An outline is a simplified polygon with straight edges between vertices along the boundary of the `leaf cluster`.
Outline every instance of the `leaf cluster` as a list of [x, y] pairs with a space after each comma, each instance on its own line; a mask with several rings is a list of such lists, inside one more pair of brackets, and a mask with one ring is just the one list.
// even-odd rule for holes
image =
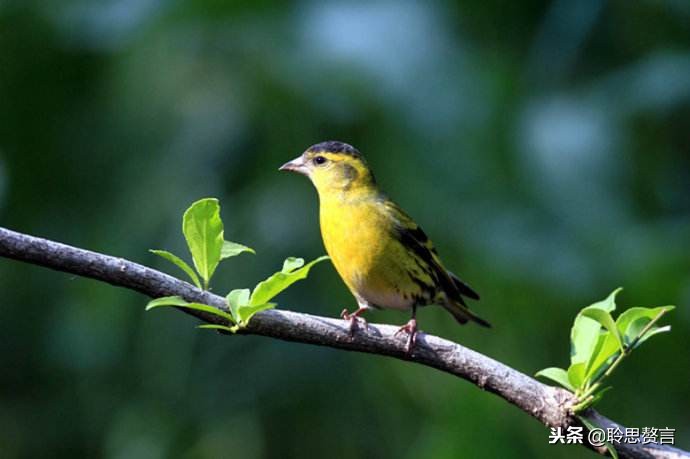
[[[245, 252], [255, 254], [254, 250], [241, 244], [224, 240], [224, 226], [220, 216], [220, 206], [217, 199], [206, 198], [193, 203], [184, 214], [182, 228], [196, 271], [185, 261], [170, 252], [162, 250], [151, 250], [151, 252], [172, 262], [186, 273], [198, 288], [206, 290], [217, 267], [221, 261], [241, 254]], [[307, 277], [310, 269], [316, 264], [329, 258], [322, 256], [305, 265], [304, 259], [291, 257], [284, 261], [282, 269], [257, 284], [253, 289], [234, 289], [226, 296], [227, 304], [227, 311], [205, 304], [189, 302], [178, 296], [163, 297], [149, 301], [146, 310], [162, 307], [174, 307], [198, 310], [221, 317], [226, 321], [228, 325], [206, 324], [198, 327], [206, 329], [218, 329], [233, 332], [245, 327], [256, 313], [273, 308], [277, 305], [270, 300], [294, 283]]]
[[664, 306], [651, 308], [641, 307], [633, 307], [621, 313], [615, 321], [611, 314], [616, 308], [616, 297], [622, 289], [618, 288], [605, 299], [581, 310], [576, 317], [571, 330], [571, 339], [570, 366], [566, 369], [552, 367], [539, 371], [536, 375], [552, 380], [574, 393], [578, 399], [578, 403], [574, 408], [575, 412], [581, 411], [600, 400], [602, 396], [610, 387], [604, 387], [603, 383], [626, 356], [654, 335], [670, 331], [670, 326], [657, 326], [657, 322], [664, 314], [672, 310], [675, 306]]

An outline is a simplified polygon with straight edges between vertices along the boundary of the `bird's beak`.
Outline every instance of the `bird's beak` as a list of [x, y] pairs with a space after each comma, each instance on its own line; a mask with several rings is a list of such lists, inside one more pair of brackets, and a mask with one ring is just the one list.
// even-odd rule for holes
[[299, 173], [304, 175], [308, 175], [308, 168], [307, 168], [303, 158], [300, 156], [286, 163], [279, 168], [280, 171], [290, 171]]

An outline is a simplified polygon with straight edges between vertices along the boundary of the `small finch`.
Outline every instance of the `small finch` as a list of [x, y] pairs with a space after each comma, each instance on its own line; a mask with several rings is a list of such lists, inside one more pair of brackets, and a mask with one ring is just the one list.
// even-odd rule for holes
[[469, 310], [462, 296], [476, 300], [480, 297], [473, 289], [444, 267], [433, 244], [419, 226], [379, 189], [372, 173], [360, 152], [350, 145], [335, 141], [327, 141], [312, 146], [297, 158], [283, 165], [280, 170], [292, 171], [308, 176], [319, 194], [321, 232], [325, 247], [337, 271], [357, 301], [358, 309], [349, 314], [345, 309], [340, 316], [350, 321], [350, 332], [354, 333], [361, 314], [371, 308], [411, 310], [411, 320], [398, 331], [408, 333], [407, 352], [411, 352], [416, 340], [417, 330], [416, 311], [418, 306], [438, 304], [448, 311], [461, 324], [473, 321], [488, 328], [490, 324]]

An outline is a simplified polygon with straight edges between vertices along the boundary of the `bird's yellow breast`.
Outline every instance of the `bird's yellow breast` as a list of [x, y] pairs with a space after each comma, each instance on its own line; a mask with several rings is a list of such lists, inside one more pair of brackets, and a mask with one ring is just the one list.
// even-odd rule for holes
[[326, 199], [320, 203], [320, 221], [323, 240], [327, 251], [336, 269], [348, 287], [355, 295], [368, 301], [373, 305], [404, 309], [411, 307], [411, 299], [403, 297], [400, 287], [407, 275], [404, 264], [400, 263], [402, 247], [398, 241], [391, 237], [391, 222], [381, 210], [381, 203], [375, 198], [354, 200]]
[[331, 257], [335, 267], [350, 289], [354, 289], [363, 279], [371, 277], [372, 272], [376, 269], [379, 260], [384, 253], [386, 240], [384, 227], [379, 216], [372, 203], [364, 201], [354, 202], [328, 200], [321, 203], [320, 214], [321, 231], [325, 247]]

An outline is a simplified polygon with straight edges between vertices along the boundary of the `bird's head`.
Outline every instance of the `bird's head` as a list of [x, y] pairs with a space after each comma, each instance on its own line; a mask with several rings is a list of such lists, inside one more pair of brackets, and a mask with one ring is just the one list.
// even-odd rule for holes
[[353, 147], [345, 143], [336, 141], [327, 141], [311, 146], [300, 156], [280, 167], [280, 170], [292, 171], [305, 175], [310, 178], [320, 195], [336, 192], [357, 194], [375, 189], [375, 181], [373, 175], [360, 152]]

